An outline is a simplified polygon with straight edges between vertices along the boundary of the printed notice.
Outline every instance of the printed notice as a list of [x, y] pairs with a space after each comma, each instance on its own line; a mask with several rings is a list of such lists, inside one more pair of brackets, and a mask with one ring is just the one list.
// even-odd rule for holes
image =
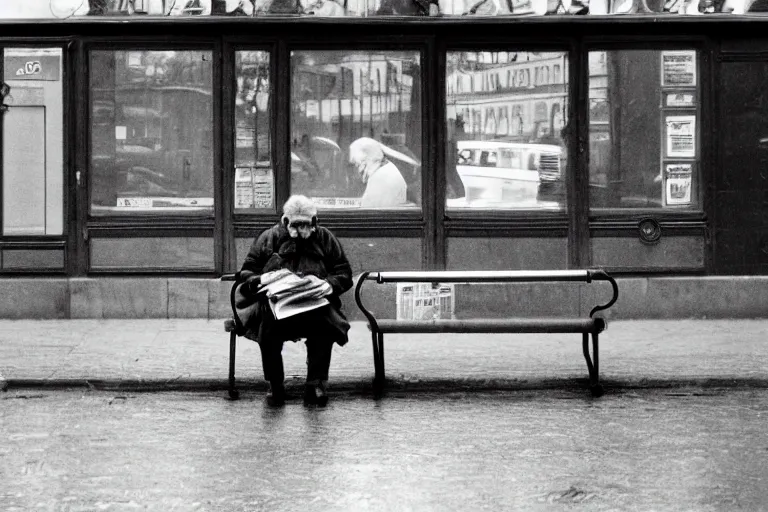
[[691, 158], [695, 157], [696, 145], [696, 116], [692, 115], [686, 116], [669, 116], [665, 118], [666, 130], [666, 145], [668, 157], [686, 157]]
[[318, 207], [325, 208], [361, 208], [361, 198], [339, 197], [312, 197], [310, 198]]
[[696, 66], [696, 51], [665, 51], [661, 53], [662, 79], [662, 86], [670, 86], [674, 87], [683, 86], [696, 86], [697, 79]]
[[273, 177], [271, 168], [238, 167], [235, 173], [235, 208], [272, 208], [274, 203], [273, 192]]
[[665, 98], [666, 98], [665, 105], [667, 107], [694, 107], [694, 93], [674, 93], [666, 93]]
[[692, 175], [692, 164], [688, 163], [676, 163], [672, 164], [666, 164], [665, 169], [665, 197], [667, 205], [687, 205], [691, 203]]

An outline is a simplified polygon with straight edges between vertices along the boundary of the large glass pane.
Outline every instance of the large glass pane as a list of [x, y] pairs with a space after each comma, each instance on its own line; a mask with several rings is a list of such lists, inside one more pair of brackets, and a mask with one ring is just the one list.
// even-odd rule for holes
[[213, 207], [212, 56], [211, 51], [92, 51], [90, 56], [91, 132], [91, 213], [116, 211], [149, 212], [172, 210], [207, 210]]
[[694, 50], [623, 50], [619, 51], [593, 51], [589, 55], [589, 150], [590, 207], [595, 208], [689, 208], [698, 205], [699, 121], [699, 88], [697, 55]]
[[417, 52], [394, 52], [301, 51], [292, 53], [291, 152], [291, 191], [311, 196], [321, 208], [416, 208], [421, 204], [421, 121], [420, 62]]
[[261, 51], [237, 51], [236, 55], [235, 136], [235, 208], [239, 210], [256, 209], [274, 209], [274, 173], [271, 155], [271, 131], [270, 98], [271, 89], [269, 52]]
[[63, 231], [63, 190], [64, 184], [63, 133], [62, 54], [61, 48], [4, 48], [4, 88], [0, 100], [8, 110], [0, 118], [3, 134], [2, 149], [3, 176], [2, 183], [3, 221], [2, 232], [6, 235], [61, 235]]
[[450, 52], [447, 56], [446, 96], [447, 104], [446, 207], [451, 208], [525, 209], [563, 209], [565, 204], [566, 143], [564, 138], [568, 107], [568, 85], [567, 54], [563, 52]]

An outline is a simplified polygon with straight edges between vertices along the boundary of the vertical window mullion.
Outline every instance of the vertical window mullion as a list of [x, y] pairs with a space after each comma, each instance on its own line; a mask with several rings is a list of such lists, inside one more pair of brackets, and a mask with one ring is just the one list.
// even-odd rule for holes
[[582, 40], [577, 40], [572, 44], [569, 56], [569, 82], [575, 85], [570, 90], [572, 107], [568, 114], [568, 138], [567, 145], [569, 155], [573, 155], [567, 159], [568, 171], [566, 175], [567, 184], [568, 240], [568, 265], [572, 268], [582, 268], [590, 266], [589, 213], [589, 142], [588, 103], [589, 82], [588, 51]]
[[275, 84], [273, 98], [273, 122], [275, 136], [272, 145], [274, 167], [276, 171], [274, 176], [275, 182], [275, 207], [279, 213], [283, 204], [290, 195], [290, 179], [291, 169], [289, 132], [290, 134], [291, 94], [291, 65], [290, 50], [286, 41], [282, 40], [277, 44], [272, 72], [273, 82]]
[[425, 257], [429, 258], [427, 268], [441, 270], [446, 268], [445, 204], [446, 192], [446, 150], [447, 145], [446, 128], [446, 50], [444, 44], [437, 44], [433, 38], [428, 46], [428, 54], [426, 60], [429, 64], [425, 95], [428, 110], [426, 119], [433, 119], [433, 122], [428, 124], [429, 134], [435, 139], [428, 145], [432, 153], [428, 155], [427, 162], [432, 162], [432, 167], [425, 175], [423, 189], [426, 193], [422, 195], [426, 200], [424, 204], [426, 239], [431, 241], [431, 246], [425, 247]]

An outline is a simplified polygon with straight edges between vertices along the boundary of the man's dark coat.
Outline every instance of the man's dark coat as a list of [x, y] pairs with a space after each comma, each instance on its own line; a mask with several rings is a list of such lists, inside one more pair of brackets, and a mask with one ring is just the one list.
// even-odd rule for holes
[[[300, 338], [324, 338], [343, 345], [348, 341], [347, 332], [350, 326], [341, 309], [340, 295], [352, 287], [352, 270], [341, 245], [331, 231], [319, 225], [308, 239], [291, 238], [285, 226], [279, 223], [260, 234], [253, 243], [241, 269], [241, 279], [244, 283], [238, 288], [236, 305], [247, 332], [246, 336], [257, 341], [278, 342]], [[257, 300], [250, 291], [256, 289], [261, 274], [278, 269], [288, 269], [300, 275], [312, 274], [331, 283], [333, 294], [327, 297], [331, 305], [280, 320], [275, 320], [269, 307], [265, 300]]]

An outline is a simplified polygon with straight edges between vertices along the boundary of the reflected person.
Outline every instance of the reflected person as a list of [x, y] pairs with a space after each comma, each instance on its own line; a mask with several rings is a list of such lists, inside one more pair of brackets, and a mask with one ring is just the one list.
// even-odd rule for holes
[[[324, 406], [327, 402], [326, 388], [333, 344], [347, 344], [350, 325], [342, 311], [339, 296], [352, 287], [352, 271], [341, 244], [331, 231], [317, 223], [317, 207], [310, 199], [302, 195], [293, 195], [284, 203], [281, 221], [260, 234], [253, 243], [241, 269], [241, 281], [238, 309], [246, 329], [246, 336], [257, 341], [261, 351], [264, 376], [269, 384], [267, 403], [271, 406], [281, 406], [285, 403], [284, 372], [282, 350], [285, 341], [305, 339], [307, 358], [307, 378], [304, 391], [304, 404]], [[328, 305], [279, 320], [275, 318], [265, 296], [256, 294], [262, 274], [285, 268], [297, 274], [322, 280], [322, 290], [318, 296], [328, 298]]]
[[361, 199], [361, 208], [397, 207], [405, 205], [407, 201], [406, 197], [407, 187], [406, 182], [401, 173], [395, 165], [387, 159], [379, 142], [370, 138], [364, 137], [351, 142], [349, 150], [349, 161], [356, 169], [362, 181], [366, 187]]

